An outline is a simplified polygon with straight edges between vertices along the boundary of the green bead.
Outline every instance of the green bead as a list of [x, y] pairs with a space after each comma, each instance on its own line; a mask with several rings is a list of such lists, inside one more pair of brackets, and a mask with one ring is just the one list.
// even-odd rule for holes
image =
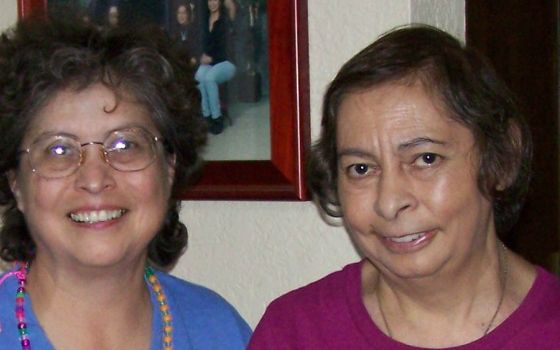
[[148, 277], [154, 274], [154, 272], [152, 268], [148, 266], [145, 269], [145, 276]]

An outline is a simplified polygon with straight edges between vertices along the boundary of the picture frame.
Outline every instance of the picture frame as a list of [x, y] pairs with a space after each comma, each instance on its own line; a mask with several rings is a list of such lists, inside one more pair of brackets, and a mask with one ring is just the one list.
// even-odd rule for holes
[[[309, 196], [304, 183], [304, 158], [310, 142], [309, 101], [308, 35], [307, 24], [307, 0], [267, 0], [269, 73], [270, 85], [270, 132], [271, 160], [210, 161], [206, 162], [196, 182], [185, 191], [181, 199], [190, 200], [290, 200], [299, 201], [308, 200]], [[46, 13], [48, 0], [18, 0], [18, 17], [22, 18], [37, 14]]]

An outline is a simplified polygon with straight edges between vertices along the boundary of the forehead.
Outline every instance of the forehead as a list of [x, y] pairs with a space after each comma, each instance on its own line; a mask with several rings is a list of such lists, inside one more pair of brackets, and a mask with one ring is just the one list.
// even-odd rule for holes
[[470, 130], [452, 118], [440, 99], [429, 92], [419, 83], [410, 84], [394, 83], [389, 83], [369, 89], [348, 94], [343, 100], [338, 110], [337, 117], [337, 142], [350, 142], [388, 140], [392, 142], [400, 142], [419, 137], [427, 137], [444, 136], [452, 138], [458, 133], [467, 133], [472, 137]]
[[126, 90], [115, 91], [101, 84], [94, 84], [84, 89], [66, 88], [55, 92], [42, 108], [33, 116], [26, 133], [26, 138], [33, 137], [46, 132], [60, 132], [76, 134], [77, 136], [98, 137], [97, 135], [117, 128], [135, 125], [144, 127], [149, 130], [154, 130], [155, 126], [148, 109]]

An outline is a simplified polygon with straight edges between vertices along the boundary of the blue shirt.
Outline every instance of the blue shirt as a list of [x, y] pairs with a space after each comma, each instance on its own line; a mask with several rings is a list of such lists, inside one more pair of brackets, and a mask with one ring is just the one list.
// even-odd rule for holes
[[[154, 271], [166, 294], [172, 317], [174, 349], [180, 350], [195, 349], [225, 349], [230, 350], [245, 349], [251, 334], [251, 329], [231, 305], [220, 296], [211, 290], [177, 278], [162, 272]], [[15, 313], [15, 302], [16, 292], [18, 285], [16, 276], [11, 276], [0, 287], [0, 350], [20, 350], [21, 348]], [[46, 336], [33, 311], [30, 298], [26, 295], [25, 306], [25, 315], [32, 349], [43, 350], [55, 350]], [[162, 350], [162, 323], [161, 314], [153, 291], [150, 287], [153, 312], [152, 323], [152, 336], [150, 350]]]

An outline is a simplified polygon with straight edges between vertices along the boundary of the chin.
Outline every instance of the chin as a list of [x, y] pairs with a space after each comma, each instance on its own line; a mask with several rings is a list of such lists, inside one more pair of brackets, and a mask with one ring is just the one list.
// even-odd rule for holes
[[444, 268], [446, 260], [440, 256], [434, 256], [427, 254], [416, 254], [412, 256], [394, 256], [370, 261], [379, 269], [382, 274], [386, 274], [393, 275], [399, 278], [406, 279], [415, 279], [428, 278], [437, 274]]
[[[77, 263], [87, 267], [96, 268], [102, 268], [107, 267], [116, 266], [120, 264], [128, 264], [128, 262], [132, 260], [131, 257], [133, 255], [124, 251], [115, 249], [115, 247], [105, 247], [99, 246], [97, 247], [93, 247], [88, 251], [84, 253], [74, 257]], [[139, 256], [141, 254], [135, 254]]]

